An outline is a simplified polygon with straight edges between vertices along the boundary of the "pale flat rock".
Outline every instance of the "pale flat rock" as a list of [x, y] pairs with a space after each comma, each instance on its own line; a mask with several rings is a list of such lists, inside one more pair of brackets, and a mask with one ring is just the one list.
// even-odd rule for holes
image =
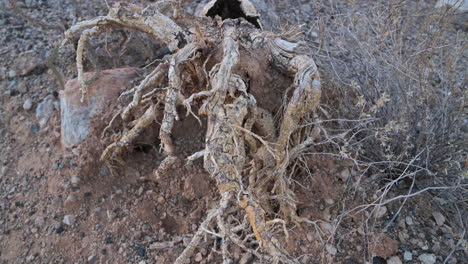
[[[68, 147], [73, 147], [79, 145], [88, 135], [90, 131], [90, 122], [92, 117], [103, 112], [110, 103], [116, 100], [120, 93], [124, 90], [133, 87], [132, 81], [138, 76], [136, 68], [122, 68], [101, 71], [99, 78], [94, 83], [88, 87], [88, 95], [84, 103], [80, 102], [81, 96], [80, 84], [76, 78], [67, 82], [64, 90], [60, 92], [61, 108], [61, 133], [63, 146]], [[95, 73], [85, 73], [85, 79], [90, 79]]]
[[402, 262], [398, 256], [392, 256], [394, 257], [390, 257], [387, 261], [387, 264], [402, 264]]
[[438, 226], [442, 226], [444, 223], [446, 219], [445, 218], [440, 212], [433, 212], [432, 214]]
[[420, 261], [424, 264], [435, 264], [437, 260], [435, 255], [431, 254], [423, 254], [419, 256], [418, 259]]

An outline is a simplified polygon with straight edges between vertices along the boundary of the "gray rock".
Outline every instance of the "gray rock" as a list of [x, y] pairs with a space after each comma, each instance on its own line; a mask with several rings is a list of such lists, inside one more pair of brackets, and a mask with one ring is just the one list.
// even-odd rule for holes
[[23, 104], [23, 109], [27, 111], [31, 109], [32, 109], [33, 103], [33, 101], [32, 100], [28, 98], [28, 100], [27, 98]]
[[439, 252], [441, 248], [440, 243], [441, 242], [435, 242], [432, 248], [431, 248], [433, 252]]
[[[132, 68], [124, 68], [122, 69], [115, 69], [102, 71], [99, 79], [88, 87], [88, 94], [85, 101], [81, 103], [81, 97], [80, 84], [76, 79], [68, 81], [64, 90], [60, 92], [61, 116], [61, 128], [62, 144], [66, 147], [71, 147], [79, 145], [87, 137], [90, 132], [90, 121], [92, 117], [103, 112], [110, 102], [116, 99], [121, 91], [132, 86], [132, 80], [138, 76], [137, 71]], [[95, 73], [85, 73], [85, 79], [91, 78]]]
[[72, 215], [66, 215], [65, 217], [64, 215], [63, 223], [69, 226], [73, 225], [76, 221], [76, 217]]
[[20, 83], [19, 83], [16, 89], [17, 89], [20, 94], [24, 94], [28, 92], [29, 90], [28, 84], [27, 86], [26, 84], [22, 82]]
[[152, 243], [149, 247], [150, 250], [164, 249], [168, 248], [172, 248], [174, 246], [174, 242], [172, 241], [164, 241], [162, 242], [158, 242]]
[[382, 218], [387, 212], [387, 208], [384, 206], [380, 206], [380, 208], [379, 206], [375, 212], [375, 217], [378, 218]]
[[6, 166], [2, 166], [2, 168], [0, 170], [0, 178], [6, 175], [7, 171], [8, 171], [8, 167]]
[[196, 263], [197, 262], [201, 262], [203, 259], [203, 257], [201, 253], [200, 252], [196, 254], [194, 259]]
[[62, 233], [64, 230], [63, 226], [61, 222], [54, 222], [53, 227], [55, 232], [58, 234]]
[[34, 134], [37, 134], [39, 132], [39, 128], [36, 124], [32, 124], [30, 127], [30, 132]]
[[11, 78], [15, 78], [17, 75], [16, 71], [12, 70], [8, 71], [8, 77]]
[[183, 245], [186, 247], [189, 245], [192, 239], [193, 238], [188, 237], [184, 237], [183, 240]]
[[72, 175], [71, 180], [71, 184], [76, 186], [77, 185], [80, 183], [80, 178], [76, 175]]
[[398, 256], [392, 256], [394, 257], [390, 257], [387, 261], [387, 264], [402, 264], [402, 262]]
[[409, 216], [408, 215], [405, 219], [406, 224], [409, 225], [409, 226], [414, 224], [413, 219]]
[[411, 261], [413, 259], [412, 254], [411, 252], [407, 251], [405, 251], [403, 256], [405, 261]]
[[342, 182], [346, 182], [349, 178], [351, 175], [350, 170], [347, 168], [342, 171], [341, 172], [339, 175], [339, 177], [344, 181]]
[[444, 223], [446, 219], [445, 218], [440, 212], [433, 212], [432, 214], [438, 226], [442, 226]]
[[336, 247], [332, 246], [334, 245], [327, 244], [326, 247], [327, 252], [332, 255], [336, 255], [337, 254], [337, 250]]
[[14, 88], [14, 87], [18, 85], [18, 82], [15, 80], [14, 80], [10, 82], [9, 83], [7, 87], [8, 90], [10, 90]]
[[436, 256], [432, 254], [423, 254], [419, 256], [418, 259], [420, 261], [424, 264], [435, 264], [436, 262]]
[[38, 120], [40, 129], [42, 129], [46, 128], [48, 120], [49, 120], [51, 115], [52, 115], [54, 108], [54, 96], [50, 94], [40, 103], [38, 105], [36, 109], [36, 119]]
[[93, 264], [97, 261], [97, 257], [93, 255], [93, 256], [88, 257], [87, 262], [87, 264]]
[[38, 217], [34, 220], [34, 224], [39, 227], [43, 225], [45, 222], [45, 221], [44, 217]]

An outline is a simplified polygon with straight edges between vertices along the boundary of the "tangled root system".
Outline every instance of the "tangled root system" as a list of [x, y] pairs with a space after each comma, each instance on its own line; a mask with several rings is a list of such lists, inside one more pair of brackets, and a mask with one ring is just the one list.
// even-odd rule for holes
[[134, 98], [117, 116], [129, 129], [102, 152], [101, 160], [110, 164], [123, 163], [123, 155], [145, 128], [157, 122], [161, 124], [159, 134], [165, 158], [155, 173], [155, 178], [161, 177], [181, 158], [175, 155], [172, 133], [174, 125], [179, 119], [178, 106], [186, 107], [187, 113], [197, 117], [206, 116], [207, 124], [204, 149], [185, 158], [188, 162], [203, 158], [204, 169], [215, 179], [221, 198], [217, 207], [210, 210], [188, 246], [177, 259], [175, 263], [188, 263], [195, 250], [207, 236], [217, 243], [221, 240], [220, 252], [224, 263], [233, 263], [228, 248], [235, 245], [255, 256], [260, 262], [277, 263], [300, 263], [284, 250], [274, 232], [278, 227], [287, 238], [286, 225], [310, 222], [297, 216], [295, 197], [290, 179], [298, 155], [314, 142], [314, 134], [304, 130], [304, 118], [312, 114], [318, 105], [321, 96], [320, 79], [314, 60], [302, 52], [300, 43], [294, 40], [297, 30], [279, 34], [263, 31], [252, 14], [245, 14], [251, 6], [244, 4], [249, 1], [230, 1], [245, 5], [234, 9], [237, 14], [227, 14], [228, 10], [213, 2], [215, 8], [208, 11], [209, 17], [196, 17], [185, 14], [175, 5], [173, 17], [169, 17], [159, 12], [156, 5], [143, 8], [125, 4], [116, 4], [107, 15], [78, 23], [66, 32], [67, 39], [73, 39], [75, 35], [80, 35], [76, 56], [78, 77], [82, 85], [82, 100], [87, 100], [87, 83], [83, 78], [83, 54], [87, 41], [104, 30], [121, 28], [143, 32], [163, 43], [171, 52], [138, 86], [124, 93]]

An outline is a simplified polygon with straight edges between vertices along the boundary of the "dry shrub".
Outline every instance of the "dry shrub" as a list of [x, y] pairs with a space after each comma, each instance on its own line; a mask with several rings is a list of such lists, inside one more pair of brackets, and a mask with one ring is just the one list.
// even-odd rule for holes
[[355, 159], [356, 164], [370, 174], [379, 174], [381, 179], [409, 178], [432, 179], [424, 183], [440, 186], [450, 185], [459, 182], [465, 169], [466, 151], [466, 109], [464, 105], [466, 97], [466, 31], [460, 28], [457, 20], [460, 16], [452, 9], [436, 9], [431, 5], [401, 1], [388, 3], [351, 1], [346, 4], [329, 5], [329, 1], [317, 1], [315, 7], [317, 19], [311, 23], [311, 29], [319, 29], [318, 36], [310, 32], [307, 36], [312, 51], [318, 59], [321, 72], [324, 76], [325, 101], [322, 111], [323, 127], [331, 135], [330, 147], [333, 153]]

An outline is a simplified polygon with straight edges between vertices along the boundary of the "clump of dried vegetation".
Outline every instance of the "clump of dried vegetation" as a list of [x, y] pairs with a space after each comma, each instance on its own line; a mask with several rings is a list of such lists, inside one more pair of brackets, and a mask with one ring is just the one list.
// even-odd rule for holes
[[[437, 196], [453, 204], [455, 210], [459, 215], [454, 218], [463, 230], [466, 225], [462, 219], [466, 219], [467, 197], [467, 151], [466, 134], [468, 127], [466, 116], [466, 64], [467, 30], [466, 15], [449, 6], [436, 10], [432, 4], [417, 4], [410, 1], [381, 2], [353, 1], [333, 5], [328, 1], [317, 1], [313, 4], [317, 17], [303, 27], [310, 50], [317, 62], [324, 83], [322, 101], [319, 112], [319, 120], [309, 122], [313, 125], [319, 124], [324, 139], [315, 145], [322, 144], [320, 151], [311, 151], [304, 155], [329, 155], [352, 160], [360, 176], [348, 179], [351, 186], [374, 186], [377, 181], [380, 189], [368, 190], [370, 196], [374, 197], [370, 204], [347, 210], [342, 216], [349, 215], [369, 209], [373, 213], [381, 206], [396, 202], [400, 208], [383, 228], [384, 231], [393, 223], [408, 200], [419, 195]], [[400, 184], [408, 186], [400, 196], [389, 195]]]
[[[389, 188], [401, 181], [413, 182], [409, 194], [423, 190], [432, 190], [452, 188], [452, 194], [459, 197], [467, 193], [462, 182], [466, 180], [466, 133], [468, 129], [466, 119], [466, 25], [461, 14], [452, 8], [436, 9], [431, 5], [421, 5], [416, 8], [409, 1], [400, 1], [393, 3], [363, 3], [359, 1], [351, 1], [344, 5], [326, 6], [326, 1], [317, 1], [315, 10], [320, 10], [327, 7], [328, 15], [321, 15], [320, 11], [310, 28], [319, 31], [318, 36], [308, 37], [312, 53], [319, 63], [324, 82], [324, 95], [322, 107], [322, 126], [332, 138], [326, 138], [331, 154], [353, 159], [365, 176], [374, 175], [371, 179], [391, 182]], [[466, 207], [465, 199], [459, 199], [459, 203]]]

